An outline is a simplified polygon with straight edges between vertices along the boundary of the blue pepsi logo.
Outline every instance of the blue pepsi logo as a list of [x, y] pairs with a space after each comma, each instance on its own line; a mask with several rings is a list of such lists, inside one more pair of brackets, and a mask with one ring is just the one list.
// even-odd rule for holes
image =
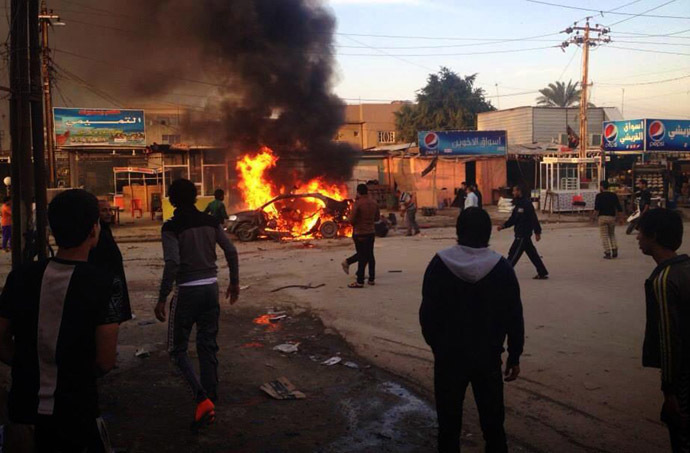
[[618, 129], [616, 125], [612, 123], [607, 125], [606, 124], [604, 131], [604, 136], [606, 141], [611, 143], [616, 142], [618, 135]]
[[425, 135], [424, 140], [424, 144], [427, 149], [434, 149], [438, 146], [439, 142], [439, 138], [437, 134], [433, 132], [430, 132]]
[[652, 141], [660, 141], [664, 139], [665, 133], [665, 127], [662, 121], [656, 120], [650, 123], [648, 128], [648, 132], [649, 136]]

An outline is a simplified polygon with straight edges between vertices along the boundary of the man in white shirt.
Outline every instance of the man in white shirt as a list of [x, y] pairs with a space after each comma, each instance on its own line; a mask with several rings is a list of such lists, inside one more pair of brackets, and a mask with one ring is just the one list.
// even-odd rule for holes
[[471, 184], [469, 185], [468, 186], [468, 193], [465, 202], [464, 208], [467, 209], [471, 207], [479, 207], [479, 200], [475, 192], [475, 187]]

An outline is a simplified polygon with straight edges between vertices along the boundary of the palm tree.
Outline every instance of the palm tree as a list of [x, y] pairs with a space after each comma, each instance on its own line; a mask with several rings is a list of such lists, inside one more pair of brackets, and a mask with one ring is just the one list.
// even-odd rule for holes
[[548, 85], [549, 86], [538, 91], [543, 95], [539, 97], [537, 99], [537, 105], [553, 107], [568, 107], [576, 105], [579, 105], [582, 90], [578, 89], [579, 82], [572, 83], [571, 79], [567, 85], [563, 82], [557, 81]]

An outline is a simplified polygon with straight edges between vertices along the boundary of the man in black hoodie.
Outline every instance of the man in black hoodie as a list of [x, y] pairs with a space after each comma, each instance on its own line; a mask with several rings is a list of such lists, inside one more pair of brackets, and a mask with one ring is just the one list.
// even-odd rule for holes
[[519, 360], [524, 345], [524, 326], [519, 284], [511, 264], [499, 254], [488, 248], [491, 231], [491, 222], [488, 213], [474, 206], [463, 211], [457, 221], [458, 244], [435, 255], [424, 274], [423, 299], [420, 309], [420, 322], [425, 340], [430, 346], [435, 358], [434, 369], [435, 395], [439, 428], [438, 437], [438, 451], [458, 453], [460, 449], [460, 439], [464, 398], [467, 386], [471, 384], [478, 409], [487, 452], [508, 452], [504, 424], [503, 383], [501, 373], [503, 346], [507, 335], [508, 345], [508, 356], [505, 370], [506, 382], [515, 380], [520, 373]]
[[526, 253], [537, 270], [537, 274], [533, 279], [540, 280], [548, 279], [548, 272], [531, 238], [534, 231], [536, 241], [539, 242], [541, 238], [541, 227], [534, 208], [530, 199], [524, 196], [525, 190], [518, 186], [513, 187], [513, 201], [514, 207], [510, 218], [502, 225], [498, 227], [498, 231], [514, 226], [515, 238], [509, 252], [508, 260], [514, 267], [517, 263], [524, 252]]

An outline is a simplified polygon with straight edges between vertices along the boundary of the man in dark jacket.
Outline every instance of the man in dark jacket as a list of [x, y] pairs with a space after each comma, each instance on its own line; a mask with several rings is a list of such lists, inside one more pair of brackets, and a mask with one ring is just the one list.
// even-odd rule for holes
[[686, 255], [677, 255], [676, 251], [682, 245], [683, 225], [681, 217], [678, 213], [670, 210], [660, 208], [646, 212], [640, 219], [637, 239], [642, 253], [651, 256], [658, 265], [645, 283], [647, 321], [643, 349], [643, 366], [661, 369], [661, 377], [664, 400], [661, 416], [662, 421], [668, 425], [673, 452], [690, 452], [690, 257]]
[[514, 226], [515, 238], [509, 252], [508, 261], [514, 266], [517, 264], [524, 251], [538, 271], [534, 279], [541, 280], [548, 278], [548, 272], [542, 261], [540, 256], [533, 243], [531, 237], [534, 231], [536, 241], [539, 242], [541, 238], [541, 227], [535, 211], [530, 199], [524, 196], [526, 190], [516, 185], [513, 189], [513, 201], [514, 207], [510, 218], [502, 225], [498, 227], [498, 231]]
[[457, 226], [458, 245], [439, 252], [432, 260], [425, 273], [420, 318], [423, 336], [433, 351], [435, 361], [434, 368], [435, 396], [439, 428], [438, 437], [438, 452], [460, 452], [460, 439], [464, 398], [467, 386], [471, 383], [479, 414], [487, 452], [507, 452], [506, 436], [503, 425], [504, 419], [503, 384], [501, 373], [501, 357], [506, 336], [508, 341], [508, 356], [505, 370], [506, 382], [515, 380], [520, 373], [519, 360], [524, 345], [524, 326], [519, 284], [511, 264], [499, 254], [488, 248], [491, 231], [491, 220], [486, 212], [478, 208], [468, 208], [458, 217]]
[[[215, 404], [217, 400], [218, 368], [217, 353], [218, 349], [217, 338], [220, 311], [218, 289], [216, 243], [222, 248], [228, 266], [230, 282], [225, 295], [233, 305], [239, 297], [239, 282], [238, 253], [217, 219], [201, 212], [195, 207], [196, 197], [196, 188], [190, 180], [178, 179], [172, 183], [169, 189], [170, 202], [176, 208], [173, 217], [164, 223], [162, 231], [163, 254], [165, 263], [155, 315], [159, 321], [166, 321], [166, 300], [175, 283], [177, 288], [171, 302], [169, 323], [168, 348], [171, 357], [192, 389], [197, 405], [193, 423], [193, 429], [215, 421]], [[190, 333], [196, 324], [196, 345], [199, 364], [200, 378], [196, 373], [187, 352]]]
[[120, 322], [124, 322], [132, 318], [131, 306], [123, 262], [123, 258], [120, 250], [114, 238], [110, 227], [112, 220], [112, 215], [110, 211], [110, 203], [106, 200], [99, 200], [98, 205], [101, 229], [97, 246], [89, 252], [89, 263], [105, 270], [114, 276], [116, 285], [120, 287], [122, 291], [121, 298], [121, 313]]

